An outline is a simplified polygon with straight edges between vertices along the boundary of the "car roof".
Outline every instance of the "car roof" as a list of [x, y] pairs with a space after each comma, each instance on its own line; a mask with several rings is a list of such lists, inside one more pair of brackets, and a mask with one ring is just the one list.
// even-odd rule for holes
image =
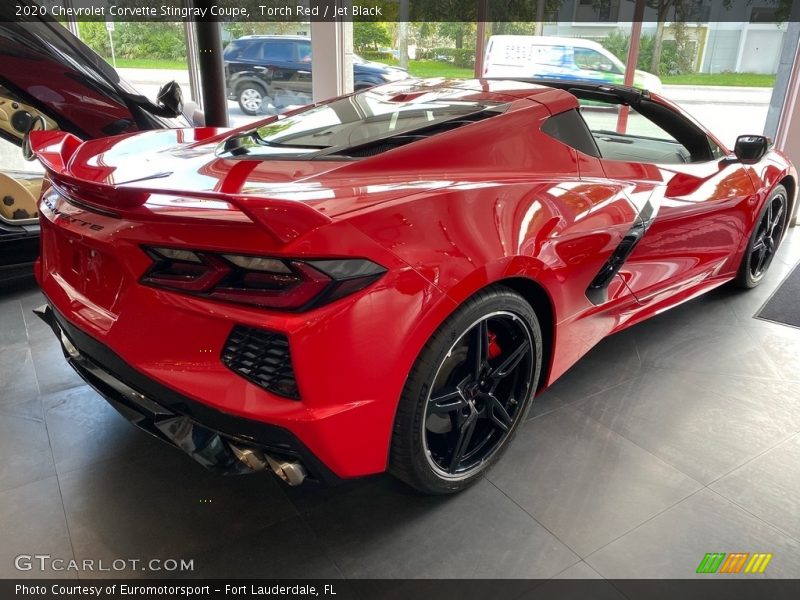
[[494, 35], [490, 38], [494, 40], [517, 42], [517, 43], [524, 42], [535, 43], [540, 45], [557, 46], [569, 46], [582, 48], [601, 49], [605, 49], [602, 45], [596, 41], [580, 38], [549, 36], [515, 35]]
[[310, 37], [301, 35], [270, 35], [252, 34], [243, 36], [232, 41], [249, 40], [290, 40], [310, 41]]

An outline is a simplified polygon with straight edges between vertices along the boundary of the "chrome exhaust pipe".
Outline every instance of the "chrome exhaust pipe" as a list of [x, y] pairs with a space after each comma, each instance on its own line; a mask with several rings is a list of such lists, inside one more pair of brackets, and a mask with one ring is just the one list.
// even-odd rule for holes
[[235, 456], [239, 461], [243, 463], [254, 472], [259, 472], [265, 470], [268, 466], [264, 458], [263, 454], [254, 450], [247, 448], [240, 448], [233, 444], [229, 444], [229, 445]]
[[290, 486], [297, 486], [303, 483], [307, 475], [305, 468], [299, 462], [293, 461], [287, 461], [276, 459], [268, 455], [264, 455], [273, 472]]
[[237, 459], [243, 463], [253, 471], [258, 472], [269, 469], [290, 486], [297, 486], [303, 483], [307, 476], [307, 472], [301, 463], [294, 461], [289, 461], [272, 457], [257, 450], [246, 448], [240, 448], [235, 445], [229, 444], [232, 450]]

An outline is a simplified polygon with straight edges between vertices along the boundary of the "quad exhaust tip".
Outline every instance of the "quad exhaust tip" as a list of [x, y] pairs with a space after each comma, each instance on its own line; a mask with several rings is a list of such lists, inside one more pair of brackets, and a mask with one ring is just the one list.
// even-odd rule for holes
[[[228, 445], [236, 458], [252, 471], [257, 472], [270, 470], [290, 486], [298, 486], [303, 483], [307, 476], [306, 468], [299, 462], [273, 457], [257, 449], [245, 447], [239, 447], [229, 442]], [[51, 327], [59, 338], [66, 354], [73, 360], [78, 361], [82, 360], [82, 355], [58, 324], [56, 320], [52, 309], [47, 303], [32, 311]], [[172, 438], [172, 443], [182, 449], [184, 445]], [[123, 383], [114, 378], [117, 390]], [[186, 451], [194, 457], [194, 452]], [[124, 386], [128, 391], [134, 391]], [[146, 400], [143, 395], [141, 399]]]
[[301, 463], [294, 461], [289, 461], [273, 457], [260, 451], [248, 448], [239, 448], [231, 443], [231, 448], [235, 456], [239, 460], [252, 470], [257, 472], [269, 469], [276, 475], [290, 486], [298, 486], [303, 483], [307, 476], [307, 472]]

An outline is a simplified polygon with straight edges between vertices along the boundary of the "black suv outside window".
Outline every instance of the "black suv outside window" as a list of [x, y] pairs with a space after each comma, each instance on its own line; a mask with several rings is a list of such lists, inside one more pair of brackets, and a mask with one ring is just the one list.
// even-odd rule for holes
[[253, 60], [262, 58], [262, 45], [255, 43], [248, 43], [250, 44], [245, 44], [238, 56], [240, 58], [251, 59]]
[[266, 44], [264, 49], [265, 51], [263, 58], [272, 61], [293, 62], [295, 58], [294, 50], [296, 43], [292, 41], [274, 41], [270, 40]]

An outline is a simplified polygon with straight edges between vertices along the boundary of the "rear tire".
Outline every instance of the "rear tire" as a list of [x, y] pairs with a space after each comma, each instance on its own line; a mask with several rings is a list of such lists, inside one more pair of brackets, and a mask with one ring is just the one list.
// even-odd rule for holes
[[264, 87], [256, 83], [243, 83], [237, 90], [237, 101], [242, 112], [250, 116], [257, 116], [261, 112], [264, 105], [268, 100], [267, 92]]
[[764, 205], [759, 215], [744, 254], [736, 277], [732, 282], [735, 286], [746, 289], [754, 288], [761, 283], [777, 251], [785, 233], [788, 220], [789, 205], [787, 191], [783, 185], [777, 185], [773, 190]]
[[429, 494], [448, 494], [460, 491], [477, 481], [500, 458], [524, 420], [538, 383], [542, 362], [541, 328], [534, 310], [524, 298], [509, 288], [498, 285], [481, 291], [467, 301], [439, 327], [422, 350], [410, 373], [400, 399], [394, 425], [389, 464], [389, 472], [420, 491]]

